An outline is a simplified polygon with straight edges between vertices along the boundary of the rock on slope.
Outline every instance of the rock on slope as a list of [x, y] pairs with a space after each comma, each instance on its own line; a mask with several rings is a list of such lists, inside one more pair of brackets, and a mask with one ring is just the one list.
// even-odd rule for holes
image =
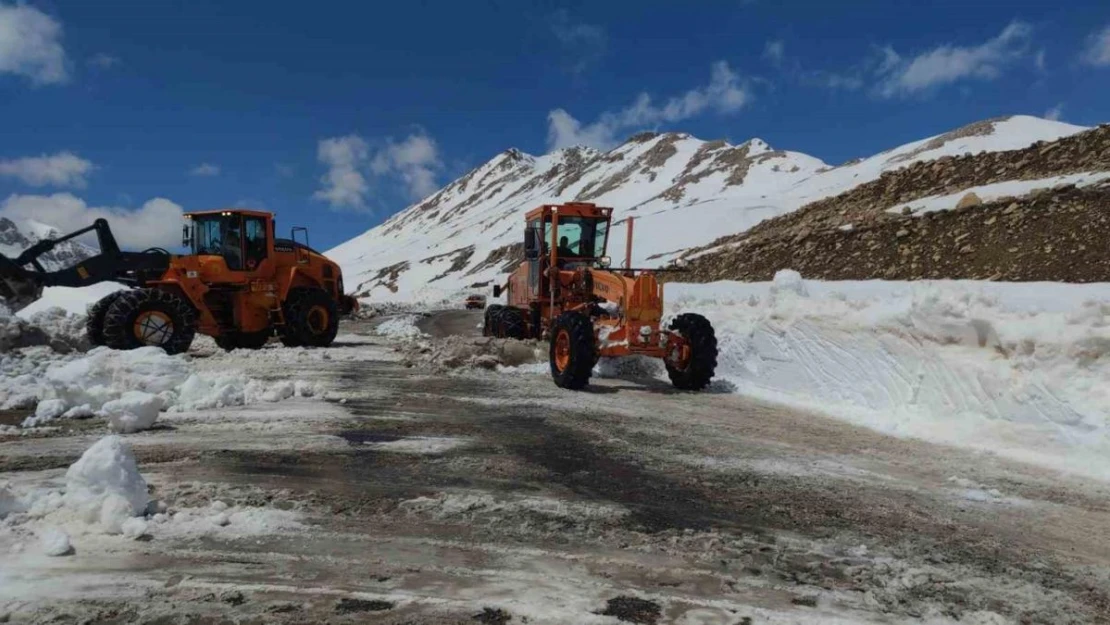
[[[512, 148], [369, 231], [327, 252], [344, 267], [348, 289], [372, 300], [433, 300], [492, 285], [519, 257], [523, 213], [539, 204], [577, 200], [616, 207], [619, 216], [637, 216], [634, 265], [660, 265], [714, 242], [724, 234], [741, 233], [766, 220], [786, 214], [880, 178], [885, 173], [962, 155], [1021, 149], [1039, 141], [1054, 141], [1087, 129], [1032, 117], [1019, 116], [983, 121], [836, 167], [801, 153], [776, 150], [757, 138], [735, 146], [722, 141], [703, 141], [681, 133], [641, 133], [605, 154], [588, 148], [569, 148], [535, 158]], [[624, 228], [616, 227], [610, 238], [609, 250], [623, 250]]]
[[719, 238], [704, 248], [690, 250], [691, 270], [682, 280], [704, 282], [722, 279], [768, 280], [781, 268], [793, 268], [808, 277], [835, 280], [881, 278], [892, 279], [959, 278], [1026, 281], [1110, 282], [1110, 258], [1105, 247], [1110, 231], [1110, 126], [1103, 126], [1055, 141], [1037, 143], [1022, 150], [944, 158], [885, 173], [874, 181], [762, 223], [748, 231]]

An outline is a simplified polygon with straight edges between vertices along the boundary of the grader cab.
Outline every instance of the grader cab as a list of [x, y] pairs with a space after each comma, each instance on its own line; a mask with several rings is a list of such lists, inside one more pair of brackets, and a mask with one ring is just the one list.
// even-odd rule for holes
[[625, 267], [614, 270], [606, 253], [613, 211], [587, 202], [542, 206], [527, 213], [524, 235], [524, 261], [511, 273], [506, 284], [494, 286], [494, 298], [505, 294], [506, 305], [491, 305], [486, 310], [484, 329], [486, 335], [518, 339], [533, 338], [549, 340], [550, 371], [557, 386], [577, 390], [586, 386], [600, 357], [642, 356], [662, 359], [673, 384], [679, 389], [698, 390], [707, 387], [716, 369], [717, 347], [713, 326], [703, 316], [692, 313], [680, 314], [663, 328], [663, 287], [656, 277], [657, 270], [631, 268], [632, 219], [628, 219]]
[[[340, 266], [308, 246], [306, 229], [294, 228], [289, 239], [277, 238], [272, 213], [237, 209], [187, 213], [182, 243], [191, 253], [176, 256], [159, 247], [140, 252], [121, 251], [105, 219], [65, 236], [39, 242], [13, 260], [0, 256], [0, 296], [18, 310], [40, 297], [45, 286], [81, 287], [110, 280], [131, 287], [109, 294], [88, 308], [87, 331], [91, 344], [127, 350], [153, 344], [172, 354], [187, 351], [196, 333], [212, 336], [220, 347], [258, 349], [275, 335], [287, 346], [329, 346], [335, 338], [339, 316], [357, 309], [357, 300], [345, 294]], [[60, 243], [95, 231], [101, 253], [68, 268], [49, 273], [37, 259]], [[305, 241], [296, 241], [299, 232]]]

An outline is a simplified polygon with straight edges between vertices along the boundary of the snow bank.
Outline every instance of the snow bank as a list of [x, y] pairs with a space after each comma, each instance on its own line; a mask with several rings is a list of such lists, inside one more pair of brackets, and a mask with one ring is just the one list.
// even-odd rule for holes
[[1087, 172], [1030, 180], [1014, 180], [967, 188], [951, 194], [934, 196], [930, 196], [892, 207], [887, 212], [901, 214], [908, 208], [912, 214], [917, 214], [954, 209], [962, 198], [970, 193], [974, 193], [984, 202], [990, 202], [1009, 197], [1021, 197], [1042, 189], [1050, 189], [1064, 185], [1072, 185], [1083, 187], [1094, 185], [1110, 179], [1110, 172]]
[[58, 418], [72, 418], [99, 415], [107, 418], [114, 431], [128, 433], [152, 427], [161, 411], [194, 411], [263, 402], [276, 402], [295, 396], [312, 396], [315, 390], [305, 382], [283, 381], [268, 383], [253, 379], [238, 371], [196, 371], [193, 362], [185, 355], [170, 356], [158, 347], [147, 347], [126, 351], [118, 351], [100, 347], [81, 357], [59, 360], [49, 354], [29, 355], [25, 349], [21, 359], [12, 361], [6, 368], [0, 359], [0, 373], [10, 374], [0, 380], [0, 406], [11, 407], [38, 403], [35, 415], [24, 420], [24, 427], [40, 426]]
[[665, 290], [669, 313], [698, 312], [708, 317], [716, 328], [720, 351], [717, 377], [734, 384], [738, 392], [828, 413], [884, 432], [984, 450], [1110, 480], [1110, 284], [1072, 285], [1049, 283], [989, 283], [969, 281], [901, 282], [817, 282], [800, 280], [795, 272], [781, 272], [773, 283], [668, 284]]

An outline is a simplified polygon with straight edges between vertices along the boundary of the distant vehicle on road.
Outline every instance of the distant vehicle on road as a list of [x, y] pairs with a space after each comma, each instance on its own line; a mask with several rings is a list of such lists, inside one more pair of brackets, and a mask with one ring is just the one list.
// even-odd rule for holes
[[474, 294], [467, 297], [465, 301], [465, 309], [484, 309], [486, 306], [486, 295]]

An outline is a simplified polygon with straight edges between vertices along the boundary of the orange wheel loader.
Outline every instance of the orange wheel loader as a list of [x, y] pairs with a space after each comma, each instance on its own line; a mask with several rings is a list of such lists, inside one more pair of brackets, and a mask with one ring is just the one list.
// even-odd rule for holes
[[[15, 311], [40, 298], [44, 287], [57, 286], [80, 287], [106, 281], [118, 282], [132, 288], [113, 292], [89, 307], [86, 331], [92, 344], [125, 350], [153, 344], [172, 354], [188, 351], [196, 332], [212, 336], [222, 349], [259, 349], [274, 335], [288, 346], [329, 346], [336, 336], [339, 317], [357, 310], [357, 300], [345, 294], [340, 266], [308, 246], [306, 228], [293, 228], [289, 239], [277, 238], [273, 215], [267, 212], [236, 209], [187, 213], [182, 245], [191, 253], [177, 256], [157, 247], [141, 252], [121, 251], [106, 220], [98, 219], [90, 226], [59, 238], [40, 241], [14, 259], [0, 256], [0, 294]], [[38, 258], [60, 243], [94, 232], [101, 252], [67, 269], [45, 272]]]

